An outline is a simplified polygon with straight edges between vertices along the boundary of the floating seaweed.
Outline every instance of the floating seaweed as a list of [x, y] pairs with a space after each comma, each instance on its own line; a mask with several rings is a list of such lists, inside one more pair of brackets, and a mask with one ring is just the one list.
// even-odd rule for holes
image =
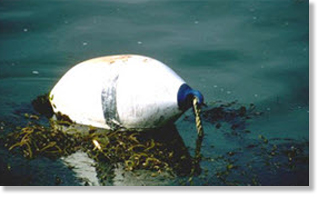
[[[54, 121], [51, 121], [51, 127], [46, 127], [42, 126], [30, 121], [27, 126], [10, 133], [6, 136], [4, 143], [7, 148], [15, 153], [20, 152], [28, 159], [32, 159], [39, 156], [43, 156], [54, 159], [71, 154], [79, 150], [85, 151], [90, 157], [99, 162], [117, 163], [122, 162], [126, 171], [132, 171], [138, 169], [143, 169], [152, 170], [159, 173], [163, 171], [168, 171], [172, 173], [182, 174], [184, 175], [190, 172], [192, 162], [191, 158], [184, 145], [180, 141], [180, 136], [177, 136], [177, 132], [172, 131], [174, 139], [168, 141], [155, 137], [155, 131], [147, 133], [142, 133], [131, 131], [124, 131], [100, 132], [88, 128], [88, 135], [84, 135], [81, 131], [75, 132], [71, 134], [62, 130], [60, 126], [56, 126]], [[177, 150], [173, 149], [178, 145], [182, 145]], [[170, 127], [170, 135], [173, 128], [174, 127]], [[176, 137], [179, 137], [179, 143], [177, 142]]]
[[231, 125], [230, 126], [230, 127], [234, 132], [239, 131], [243, 131], [246, 127], [246, 122], [247, 120], [252, 118], [253, 117], [259, 116], [263, 114], [262, 112], [256, 111], [256, 108], [254, 104], [250, 104], [248, 107], [239, 105], [238, 106], [237, 101], [233, 101], [228, 103], [216, 102], [211, 107], [205, 108], [207, 109], [202, 110], [202, 116], [203, 120], [204, 120], [211, 123], [215, 125], [215, 128], [219, 129], [222, 127], [222, 123], [224, 122]]
[[18, 127], [15, 132], [11, 132], [7, 135], [5, 139], [4, 144], [10, 151], [14, 151], [15, 149], [19, 149], [23, 153], [24, 157], [31, 159], [39, 156], [43, 156], [48, 157], [53, 159], [61, 156], [70, 154], [78, 150], [80, 142], [78, 138], [63, 132], [57, 129], [45, 127], [29, 121], [28, 125], [20, 129]]
[[[168, 172], [172, 175], [186, 175], [190, 173], [193, 167], [193, 161], [176, 129], [174, 125], [170, 125], [164, 128], [147, 132], [127, 131], [110, 131], [89, 127], [76, 125], [65, 115], [58, 113], [49, 119], [49, 126], [43, 126], [39, 121], [39, 116], [44, 115], [47, 117], [51, 116], [50, 110], [43, 110], [42, 108], [48, 108], [46, 100], [48, 96], [41, 96], [31, 103], [40, 115], [30, 114], [25, 114], [24, 117], [28, 120], [28, 124], [23, 127], [17, 127], [3, 139], [4, 146], [14, 153], [21, 153], [26, 158], [31, 159], [42, 156], [54, 159], [69, 155], [77, 151], [81, 150], [85, 152], [97, 162], [105, 162], [113, 164], [122, 163], [126, 171], [132, 171], [139, 169], [151, 170], [157, 173]], [[170, 135], [164, 135], [167, 131]]]
[[44, 94], [46, 95], [41, 95], [37, 97], [37, 98], [32, 101], [32, 105], [34, 109], [42, 115], [43, 115], [48, 118], [50, 118], [52, 117], [54, 113], [49, 100], [49, 94]]

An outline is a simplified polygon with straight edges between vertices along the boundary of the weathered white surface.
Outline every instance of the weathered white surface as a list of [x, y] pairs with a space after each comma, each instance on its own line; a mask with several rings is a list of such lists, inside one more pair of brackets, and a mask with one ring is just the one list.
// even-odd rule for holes
[[[109, 122], [118, 126], [130, 129], [145, 129], [158, 127], [164, 125], [167, 121], [176, 119], [182, 112], [178, 109], [177, 98], [177, 93], [180, 86], [185, 82], [172, 70], [162, 63], [151, 58], [137, 55], [117, 55], [97, 58], [83, 62], [75, 66], [64, 75], [52, 90], [50, 94], [51, 102], [55, 113], [60, 112], [66, 115], [76, 123], [109, 129], [114, 126], [105, 123]], [[102, 91], [105, 100], [105, 94], [107, 101], [112, 101], [106, 105], [111, 107], [113, 109], [105, 108], [105, 101], [102, 100]]]

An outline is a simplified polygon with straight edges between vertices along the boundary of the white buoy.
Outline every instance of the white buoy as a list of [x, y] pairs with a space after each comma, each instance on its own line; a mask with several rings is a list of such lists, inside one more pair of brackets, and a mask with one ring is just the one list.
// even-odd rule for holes
[[96, 127], [115, 130], [120, 128], [142, 130], [157, 128], [174, 121], [186, 110], [191, 106], [191, 101], [194, 96], [198, 97], [201, 105], [203, 102], [203, 97], [201, 93], [192, 89], [171, 69], [164, 64], [154, 59], [148, 57], [137, 55], [117, 55], [97, 58], [82, 62], [70, 69], [59, 81], [52, 90], [49, 97], [54, 112], [66, 115], [73, 121], [79, 124], [88, 125]]

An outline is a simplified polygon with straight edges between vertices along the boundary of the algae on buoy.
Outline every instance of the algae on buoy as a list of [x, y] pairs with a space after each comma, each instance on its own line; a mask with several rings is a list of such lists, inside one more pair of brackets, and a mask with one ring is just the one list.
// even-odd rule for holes
[[149, 57], [137, 55], [117, 55], [97, 58], [82, 62], [70, 69], [59, 81], [51, 91], [49, 97], [54, 113], [66, 115], [73, 121], [79, 124], [114, 130], [122, 129], [137, 130], [146, 130], [161, 127], [176, 120], [184, 111], [191, 107], [191, 101], [195, 95], [198, 99], [201, 105], [203, 102], [203, 97], [201, 93], [192, 89], [171, 69], [163, 63]]

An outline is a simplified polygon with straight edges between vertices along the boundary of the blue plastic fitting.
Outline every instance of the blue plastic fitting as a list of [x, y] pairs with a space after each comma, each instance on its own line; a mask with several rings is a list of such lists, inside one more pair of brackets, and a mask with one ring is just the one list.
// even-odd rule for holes
[[179, 88], [177, 97], [179, 109], [183, 110], [184, 111], [188, 109], [192, 106], [192, 101], [194, 97], [197, 97], [199, 101], [198, 102], [199, 105], [203, 105], [204, 101], [204, 97], [203, 96], [199, 91], [195, 90], [194, 90], [189, 86], [186, 84], [184, 84]]

